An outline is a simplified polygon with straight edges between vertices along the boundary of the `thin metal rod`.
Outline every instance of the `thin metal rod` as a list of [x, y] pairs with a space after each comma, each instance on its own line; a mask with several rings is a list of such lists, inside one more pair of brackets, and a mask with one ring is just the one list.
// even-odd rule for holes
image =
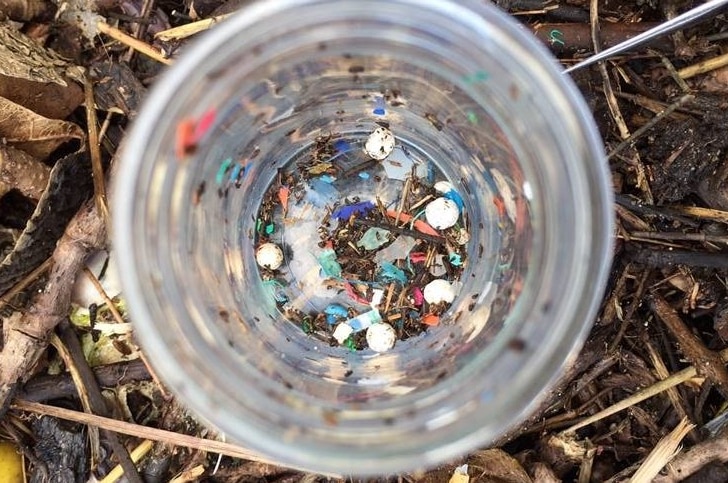
[[695, 22], [702, 20], [707, 16], [728, 5], [728, 0], [711, 0], [657, 26], [588, 58], [564, 70], [564, 74], [580, 69], [618, 54], [635, 48], [660, 36], [665, 35], [686, 27]]

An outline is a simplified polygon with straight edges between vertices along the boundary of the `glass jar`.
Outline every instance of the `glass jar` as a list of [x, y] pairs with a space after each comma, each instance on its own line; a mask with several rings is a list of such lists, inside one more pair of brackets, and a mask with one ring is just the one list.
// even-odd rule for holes
[[[203, 35], [155, 85], [127, 138], [113, 193], [115, 252], [123, 268], [122, 285], [141, 345], [165, 382], [194, 411], [234, 440], [284, 465], [325, 473], [368, 475], [407, 471], [439, 464], [492, 441], [526, 417], [569, 360], [573, 360], [591, 325], [604, 289], [611, 257], [612, 205], [609, 176], [600, 138], [582, 97], [551, 56], [526, 30], [494, 7], [476, 0], [280, 0], [255, 2]], [[393, 263], [402, 279], [362, 281], [364, 274], [329, 269], [348, 248], [332, 238], [344, 229], [387, 218], [387, 235], [399, 239], [407, 235], [428, 255], [428, 273], [414, 263], [414, 251]], [[374, 350], [360, 339], [332, 337], [321, 315], [334, 303], [344, 307], [343, 319], [364, 313], [393, 328], [395, 345]], [[422, 208], [438, 197], [457, 202], [456, 225], [424, 238], [415, 223], [439, 223]], [[431, 290], [430, 299], [451, 290], [456, 298], [439, 306], [416, 295], [437, 257], [447, 274], [448, 290]], [[337, 208], [369, 202], [368, 209], [380, 219], [365, 218], [365, 212], [332, 219]], [[399, 199], [419, 192], [424, 200], [417, 206]], [[352, 247], [371, 268], [371, 252]], [[403, 321], [427, 321], [413, 333]]]

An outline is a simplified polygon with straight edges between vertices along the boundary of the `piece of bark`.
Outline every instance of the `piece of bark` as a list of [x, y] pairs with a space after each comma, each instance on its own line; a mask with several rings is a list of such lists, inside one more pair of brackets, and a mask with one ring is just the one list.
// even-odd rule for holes
[[43, 483], [47, 482], [60, 483], [76, 483], [87, 481], [88, 473], [86, 450], [86, 434], [82, 425], [68, 422], [51, 417], [44, 416], [33, 421], [32, 426], [36, 441], [34, 451], [38, 459], [45, 464], [47, 471], [31, 471], [29, 478], [30, 483]]
[[50, 168], [45, 164], [38, 161], [34, 158], [23, 151], [15, 149], [10, 146], [0, 145], [0, 197], [12, 189], [15, 189], [25, 196], [36, 201], [40, 199], [47, 186], [50, 175]]
[[94, 249], [102, 248], [106, 240], [106, 226], [97, 211], [93, 201], [87, 201], [68, 225], [53, 254], [53, 264], [45, 288], [33, 298], [31, 305], [19, 320], [10, 326], [4, 347], [0, 355], [0, 418], [4, 416], [19, 385], [30, 377], [31, 370], [47, 347], [49, 334], [59, 322], [68, 316], [73, 283], [87, 256]]
[[87, 153], [77, 152], [60, 159], [51, 171], [49, 184], [10, 254], [0, 261], [0, 296], [47, 259], [52, 253], [58, 240], [64, 232], [66, 225], [76, 213], [83, 202], [91, 193], [92, 184], [90, 164]]

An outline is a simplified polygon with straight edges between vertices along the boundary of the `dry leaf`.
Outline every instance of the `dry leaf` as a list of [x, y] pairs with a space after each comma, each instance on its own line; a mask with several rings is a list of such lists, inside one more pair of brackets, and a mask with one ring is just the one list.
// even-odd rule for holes
[[532, 483], [531, 479], [517, 460], [502, 450], [496, 448], [476, 452], [468, 457], [469, 472], [476, 481], [497, 481], [501, 483]]
[[701, 83], [701, 87], [705, 92], [721, 94], [728, 92], [728, 66], [726, 66], [715, 70], [707, 74]]
[[83, 72], [81, 68], [71, 64], [62, 58], [6, 24], [0, 24], [0, 95], [10, 100], [26, 107], [46, 117], [62, 119], [68, 116], [83, 100], [83, 89], [72, 79], [83, 81]]
[[84, 132], [75, 124], [68, 122], [48, 119], [39, 115], [34, 112], [4, 98], [0, 97], [0, 138], [4, 139], [6, 143], [24, 151], [39, 160], [43, 160], [61, 144], [74, 139], [83, 140], [85, 136]]
[[36, 200], [40, 199], [48, 183], [50, 171], [48, 166], [38, 161], [23, 151], [18, 150], [8, 146], [0, 145], [0, 197], [12, 189], [16, 189], [26, 197]]

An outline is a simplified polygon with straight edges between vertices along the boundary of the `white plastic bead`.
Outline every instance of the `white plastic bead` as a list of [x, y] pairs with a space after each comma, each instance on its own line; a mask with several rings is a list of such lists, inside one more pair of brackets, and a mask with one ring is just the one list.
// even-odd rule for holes
[[273, 270], [277, 269], [283, 264], [284, 256], [280, 247], [273, 243], [264, 243], [256, 250], [256, 261], [261, 267]]
[[457, 222], [459, 215], [459, 210], [457, 204], [453, 201], [446, 198], [440, 197], [429, 203], [425, 209], [425, 214], [427, 222], [434, 228], [440, 230], [450, 228]]
[[393, 327], [385, 322], [371, 325], [366, 331], [366, 338], [369, 348], [377, 352], [384, 352], [389, 350], [394, 346], [396, 338], [396, 333]]
[[394, 136], [390, 130], [382, 127], [375, 130], [368, 138], [364, 146], [365, 153], [375, 160], [383, 160], [392, 152], [395, 146], [395, 140]]
[[443, 279], [436, 279], [427, 284], [424, 288], [423, 293], [425, 300], [430, 304], [436, 304], [444, 302], [449, 303], [453, 302], [455, 295], [455, 289], [449, 282]]
[[334, 331], [333, 336], [339, 344], [344, 344], [345, 340], [355, 331], [352, 327], [346, 323], [340, 323]]

